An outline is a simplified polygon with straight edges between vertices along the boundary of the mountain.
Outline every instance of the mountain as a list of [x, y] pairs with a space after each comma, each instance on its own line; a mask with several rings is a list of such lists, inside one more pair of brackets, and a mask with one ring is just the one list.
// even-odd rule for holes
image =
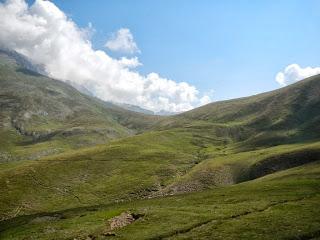
[[249, 147], [275, 145], [292, 142], [298, 142], [309, 139], [319, 139], [320, 135], [320, 75], [309, 78], [297, 83], [284, 88], [250, 97], [212, 103], [190, 111], [171, 117], [162, 119], [159, 129], [168, 129], [176, 127], [185, 127], [194, 131], [200, 131], [204, 128], [205, 132], [210, 131], [210, 135], [218, 138], [222, 137], [229, 142], [238, 142], [244, 146]]
[[168, 111], [163, 110], [159, 111], [155, 113], [156, 115], [165, 116], [169, 116], [179, 114], [177, 113], [172, 112]]
[[139, 106], [123, 103], [112, 103], [119, 106], [125, 109], [132, 111], [141, 113], [149, 115], [154, 115], [154, 112], [140, 107]]
[[179, 113], [177, 113], [163, 110], [155, 112], [154, 112], [150, 110], [145, 109], [138, 106], [129, 104], [121, 103], [112, 103], [119, 106], [125, 109], [132, 111], [149, 115], [167, 116], [175, 115]]
[[70, 85], [47, 77], [26, 68], [8, 54], [0, 53], [0, 131], [1, 141], [0, 148], [2, 161], [0, 165], [0, 239], [316, 239], [320, 237], [320, 187], [320, 75], [312, 77], [278, 90], [249, 97], [213, 103], [187, 112], [172, 116], [156, 116], [133, 112], [81, 93]]
[[80, 92], [86, 95], [94, 97], [92, 96], [94, 96], [87, 88], [76, 83], [68, 80], [66, 81], [64, 81], [73, 87]]
[[10, 63], [18, 65], [21, 69], [25, 69], [25, 70], [37, 73], [41, 75], [45, 75], [45, 71], [43, 66], [37, 65], [33, 63], [26, 57], [21, 54], [17, 53], [16, 51], [5, 48], [1, 47], [3, 48], [0, 48], [0, 52], [3, 65], [6, 61], [6, 63], [12, 62]]
[[32, 159], [64, 151], [68, 149], [76, 149], [80, 147], [94, 145], [100, 143], [104, 143], [113, 139], [132, 135], [156, 121], [157, 117], [144, 115], [129, 111], [114, 105], [107, 105], [102, 101], [90, 96], [81, 93], [71, 86], [61, 81], [51, 79], [43, 75], [39, 74], [36, 67], [21, 55], [11, 51], [0, 50], [0, 104], [1, 108], [0, 115], [0, 134], [1, 138], [0, 151], [0, 161], [4, 161], [27, 158]]

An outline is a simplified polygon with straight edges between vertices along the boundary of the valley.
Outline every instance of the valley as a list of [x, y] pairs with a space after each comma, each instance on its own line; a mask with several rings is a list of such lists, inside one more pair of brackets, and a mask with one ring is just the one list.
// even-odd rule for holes
[[81, 93], [66, 83], [47, 77], [31, 69], [6, 51], [0, 53], [0, 202], [0, 238], [7, 239], [320, 239], [320, 74], [277, 90], [249, 97], [212, 103], [174, 116], [157, 116], [134, 112]]

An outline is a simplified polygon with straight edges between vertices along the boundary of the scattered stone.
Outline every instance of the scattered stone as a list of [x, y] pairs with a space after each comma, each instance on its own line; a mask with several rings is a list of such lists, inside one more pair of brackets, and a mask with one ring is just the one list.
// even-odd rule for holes
[[125, 212], [121, 214], [120, 215], [113, 218], [109, 220], [110, 225], [110, 229], [112, 230], [124, 227], [125, 226], [130, 224], [136, 220], [134, 218], [131, 213]]
[[11, 162], [13, 159], [12, 155], [8, 152], [0, 152], [0, 162]]
[[105, 236], [116, 236], [116, 234], [112, 231], [124, 227], [132, 223], [143, 216], [143, 214], [126, 212], [123, 212], [123, 213], [108, 220], [108, 226], [106, 230], [102, 235]]

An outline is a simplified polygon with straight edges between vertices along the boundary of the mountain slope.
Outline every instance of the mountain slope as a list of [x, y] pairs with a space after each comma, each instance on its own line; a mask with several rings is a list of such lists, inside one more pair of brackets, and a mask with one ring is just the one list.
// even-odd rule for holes
[[112, 104], [108, 105], [101, 101], [92, 97], [82, 94], [69, 85], [57, 80], [51, 79], [33, 71], [35, 67], [20, 55], [2, 50], [0, 53], [0, 133], [1, 138], [0, 151], [0, 161], [7, 161], [11, 159], [36, 158], [40, 156], [47, 155], [81, 147], [93, 145], [106, 142], [112, 139], [131, 135], [147, 127], [151, 124], [156, 121], [158, 117], [140, 114], [125, 110]]
[[[163, 119], [156, 125], [156, 129], [183, 129], [199, 139], [195, 143], [198, 147], [202, 159], [199, 163], [179, 179], [161, 191], [166, 194], [171, 193], [195, 191], [213, 186], [233, 184], [255, 178], [259, 176], [299, 165], [319, 158], [319, 149], [309, 151], [309, 149], [297, 150], [301, 147], [320, 140], [320, 74], [284, 88], [250, 97], [214, 103], [201, 107], [179, 115]], [[289, 151], [286, 155], [284, 151]]]
[[4, 164], [0, 164], [0, 218], [9, 219], [15, 216], [35, 213], [61, 211], [72, 208], [85, 207], [102, 204], [114, 204], [118, 202], [133, 201], [143, 198], [151, 198], [181, 193], [198, 191], [243, 182], [275, 172], [312, 162], [318, 160], [320, 155], [320, 141], [306, 143], [283, 145], [246, 151], [240, 150], [233, 144], [224, 144], [209, 136], [196, 134], [189, 129], [178, 128], [168, 130], [147, 132], [142, 134], [117, 140], [98, 146], [31, 161], [23, 161]]
[[[278, 238], [285, 239], [309, 239], [320, 236], [319, 210], [320, 111], [320, 76], [315, 76], [285, 88], [255, 96], [210, 104], [176, 116], [163, 117], [151, 116], [131, 112], [82, 94], [69, 85], [43, 76], [19, 66], [16, 61], [8, 56], [0, 56], [1, 150], [3, 160], [0, 164], [0, 237], [7, 239], [39, 238], [44, 239], [177, 239], [253, 239]], [[110, 229], [111, 222], [122, 217], [131, 220], [120, 228]], [[9, 153], [22, 161], [8, 161]], [[275, 227], [279, 225], [289, 226], [284, 229]]]
[[210, 131], [211, 136], [226, 138], [230, 142], [241, 142], [243, 146], [248, 147], [264, 146], [282, 144], [286, 142], [297, 142], [309, 139], [320, 139], [320, 74], [296, 83], [287, 87], [254, 96], [231, 100], [213, 103], [207, 105], [176, 116], [164, 118], [158, 126], [158, 129], [168, 129], [178, 127], [186, 127], [193, 131], [201, 131], [202, 128], [205, 132]]

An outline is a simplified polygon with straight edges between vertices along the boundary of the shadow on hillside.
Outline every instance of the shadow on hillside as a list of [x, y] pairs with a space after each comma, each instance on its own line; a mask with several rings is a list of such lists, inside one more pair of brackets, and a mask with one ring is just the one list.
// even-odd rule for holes
[[34, 71], [32, 71], [28, 69], [22, 68], [18, 68], [16, 71], [21, 73], [35, 77], [39, 77], [43, 76], [43, 75]]

